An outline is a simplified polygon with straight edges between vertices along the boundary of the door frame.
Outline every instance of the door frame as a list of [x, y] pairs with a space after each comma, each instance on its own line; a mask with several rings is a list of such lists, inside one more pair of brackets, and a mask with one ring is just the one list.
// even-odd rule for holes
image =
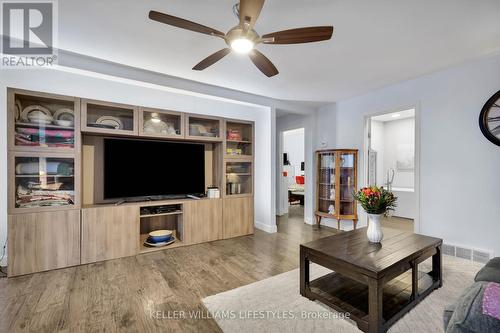
[[415, 109], [415, 157], [414, 186], [416, 205], [416, 215], [414, 221], [414, 232], [419, 234], [421, 223], [421, 183], [420, 179], [421, 167], [421, 109], [420, 102], [416, 102], [416, 103], [401, 107], [392, 108], [387, 110], [370, 113], [370, 112], [364, 114], [363, 121], [364, 130], [363, 133], [363, 172], [360, 183], [364, 186], [368, 185], [369, 158], [368, 154], [370, 146], [371, 118], [377, 116], [386, 114], [399, 112], [411, 109]]
[[[278, 149], [277, 148], [279, 157], [278, 162], [278, 177], [279, 175], [278, 189], [279, 193], [277, 193], [278, 199], [279, 204], [276, 210], [276, 216], [282, 216], [288, 213], [288, 195], [283, 196], [284, 191], [285, 189], [283, 180], [283, 171], [284, 163], [283, 165], [284, 142], [284, 133], [290, 131], [301, 129], [303, 129], [304, 133], [304, 161], [306, 158], [306, 126], [300, 126], [298, 127], [293, 127], [284, 129], [279, 132], [277, 145]], [[304, 221], [306, 221], [306, 202], [308, 202], [307, 190], [305, 187], [304, 194]], [[307, 167], [307, 163], [305, 163], [305, 167], [304, 172], [305, 174]]]

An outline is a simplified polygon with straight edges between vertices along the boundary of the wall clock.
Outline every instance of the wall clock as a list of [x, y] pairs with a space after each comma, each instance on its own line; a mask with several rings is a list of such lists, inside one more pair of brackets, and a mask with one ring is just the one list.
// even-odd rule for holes
[[496, 145], [500, 146], [500, 91], [499, 91], [491, 97], [486, 103], [483, 108], [480, 114], [479, 121], [480, 128], [485, 137], [490, 141]]

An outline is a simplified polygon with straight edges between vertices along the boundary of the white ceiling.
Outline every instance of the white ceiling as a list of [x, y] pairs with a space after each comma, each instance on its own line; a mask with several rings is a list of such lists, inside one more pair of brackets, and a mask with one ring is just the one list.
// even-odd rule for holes
[[188, 19], [225, 32], [238, 23], [230, 8], [237, 0], [156, 0], [148, 1], [126, 0], [59, 0], [59, 48], [132, 66], [202, 82], [280, 99], [311, 101], [335, 101], [367, 92], [393, 83], [412, 78], [473, 59], [500, 51], [500, 1], [496, 0], [295, 0], [268, 0], [255, 28], [261, 34], [290, 28], [317, 25], [333, 25], [335, 29], [333, 40], [326, 42], [287, 46], [259, 45], [258, 49], [268, 56], [280, 71], [280, 75], [269, 79], [258, 71], [246, 56], [231, 54], [215, 65], [202, 72], [195, 72], [190, 69], [202, 59], [225, 46], [221, 39], [182, 30], [151, 21], [147, 17], [149, 10], [153, 9]]

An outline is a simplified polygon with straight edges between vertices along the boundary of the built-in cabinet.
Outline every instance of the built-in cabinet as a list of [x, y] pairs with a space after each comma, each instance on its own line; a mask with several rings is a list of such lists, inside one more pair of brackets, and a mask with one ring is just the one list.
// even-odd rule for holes
[[254, 231], [254, 203], [252, 197], [242, 197], [238, 198], [224, 198], [223, 217], [223, 238], [230, 238], [252, 234]]
[[218, 240], [223, 239], [223, 231], [222, 214], [223, 210], [222, 203], [222, 199], [215, 199], [211, 200], [205, 200], [191, 201], [184, 203], [185, 238], [186, 244], [194, 244]]
[[39, 213], [16, 214], [8, 216], [8, 276], [14, 276], [72, 266], [80, 264], [80, 210], [68, 210], [64, 211], [55, 211]]
[[127, 206], [111, 206], [91, 208], [83, 208], [81, 212], [82, 217], [81, 230], [81, 263], [83, 264], [134, 255], [138, 253], [138, 223], [139, 213], [136, 206]]
[[185, 126], [186, 138], [189, 139], [205, 141], [223, 141], [223, 119], [218, 117], [204, 116], [190, 114], [186, 114], [186, 119]]
[[164, 138], [181, 139], [185, 138], [184, 114], [179, 112], [162, 110], [147, 108], [140, 108], [139, 113], [139, 136], [146, 136], [158, 138]]
[[[8, 88], [8, 95], [8, 215], [8, 276], [13, 276], [112, 259], [216, 240], [246, 235], [253, 233], [254, 215], [253, 191], [254, 187], [254, 127], [252, 122], [164, 110]], [[98, 155], [103, 152], [98, 142], [108, 136], [119, 137], [143, 137], [147, 139], [181, 140], [205, 143], [206, 185], [220, 188], [220, 198], [212, 199], [129, 203], [117, 206], [112, 203], [99, 204], [99, 189], [103, 186]], [[177, 241], [165, 248], [153, 248], [143, 245], [149, 232], [160, 228], [173, 229]], [[164, 213], [151, 214], [148, 209], [156, 205], [176, 206]], [[87, 144], [82, 146], [84, 138]]]
[[81, 132], [121, 135], [138, 135], [138, 118], [139, 108], [136, 106], [100, 101], [82, 99], [81, 104], [82, 122]]

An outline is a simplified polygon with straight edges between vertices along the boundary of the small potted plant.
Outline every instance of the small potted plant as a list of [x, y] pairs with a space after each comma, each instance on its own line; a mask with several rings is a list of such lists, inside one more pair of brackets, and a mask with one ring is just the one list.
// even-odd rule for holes
[[365, 187], [354, 193], [354, 199], [359, 202], [368, 215], [369, 220], [367, 234], [369, 241], [373, 243], [380, 243], [383, 238], [383, 234], [380, 220], [383, 215], [387, 216], [389, 212], [394, 210], [396, 206], [397, 197], [394, 196], [393, 193], [381, 187], [373, 186], [371, 187]]

